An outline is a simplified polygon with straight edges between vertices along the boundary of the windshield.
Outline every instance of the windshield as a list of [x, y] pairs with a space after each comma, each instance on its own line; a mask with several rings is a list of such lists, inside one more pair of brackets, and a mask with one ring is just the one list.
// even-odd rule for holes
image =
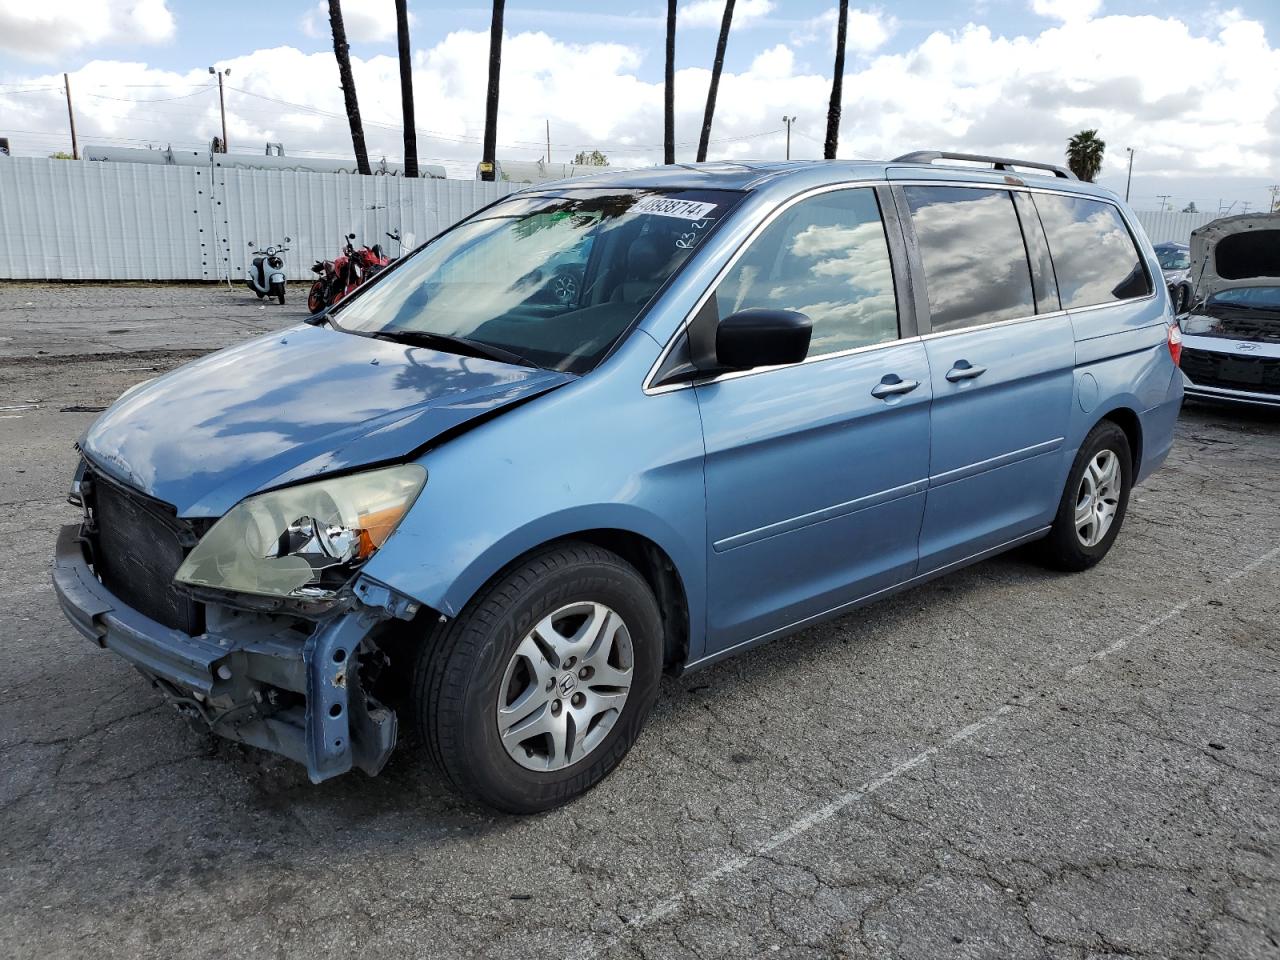
[[636, 319], [647, 304], [742, 196], [726, 190], [565, 189], [552, 196], [514, 197], [486, 209], [436, 239], [334, 314], [338, 329], [395, 339], [463, 352], [488, 347], [490, 355], [514, 358], [543, 367], [580, 374], [592, 368]]
[[1156, 249], [1161, 270], [1175, 270], [1190, 269], [1189, 249], [1170, 248], [1166, 247]]
[[1280, 286], [1257, 286], [1230, 289], [1218, 292], [1211, 297], [1207, 305], [1210, 309], [1215, 306], [1275, 310], [1280, 311]]

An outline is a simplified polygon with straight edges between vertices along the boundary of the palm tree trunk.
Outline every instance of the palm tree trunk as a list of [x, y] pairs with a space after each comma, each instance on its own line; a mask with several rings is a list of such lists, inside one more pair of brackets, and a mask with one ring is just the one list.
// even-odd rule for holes
[[496, 179], [496, 142], [499, 96], [499, 85], [501, 66], [501, 51], [505, 0], [493, 0], [491, 25], [489, 65], [485, 125], [483, 138], [481, 179], [491, 181]]
[[824, 159], [835, 160], [837, 151], [842, 102], [842, 85], [844, 68], [848, 13], [848, 0], [840, 0], [839, 7], [835, 59], [831, 94], [828, 113], [826, 134], [824, 146]]
[[726, 0], [723, 18], [717, 44], [697, 155], [697, 162], [705, 162], [707, 154], [719, 82], [723, 66], [724, 53], [731, 25], [734, 5], [734, 0]]
[[677, 0], [668, 0], [667, 10], [665, 69], [664, 114], [664, 163], [670, 165], [675, 163], [674, 100], [674, 78], [675, 40], [677, 16]]
[[407, 6], [407, 0], [395, 0], [397, 24], [398, 50], [403, 118], [404, 162], [404, 176], [418, 178], [418, 165], [412, 78], [412, 63]]
[[335, 56], [337, 60], [358, 172], [364, 175], [371, 174], [349, 56], [349, 47], [346, 37], [341, 11], [340, 0], [328, 0], [330, 18]]

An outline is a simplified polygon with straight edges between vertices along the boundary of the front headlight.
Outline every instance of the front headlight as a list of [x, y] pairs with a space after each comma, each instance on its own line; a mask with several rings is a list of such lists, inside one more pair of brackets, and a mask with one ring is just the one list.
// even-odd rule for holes
[[177, 571], [174, 579], [188, 585], [279, 597], [312, 598], [341, 586], [390, 536], [425, 484], [427, 471], [414, 463], [280, 489], [245, 499], [220, 519], [197, 544]]

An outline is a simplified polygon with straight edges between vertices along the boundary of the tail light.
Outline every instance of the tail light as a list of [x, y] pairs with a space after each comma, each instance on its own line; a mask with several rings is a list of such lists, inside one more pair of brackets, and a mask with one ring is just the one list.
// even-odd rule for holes
[[1167, 336], [1167, 342], [1169, 351], [1175, 366], [1180, 366], [1180, 362], [1183, 348], [1183, 337], [1179, 324], [1175, 321], [1169, 324]]

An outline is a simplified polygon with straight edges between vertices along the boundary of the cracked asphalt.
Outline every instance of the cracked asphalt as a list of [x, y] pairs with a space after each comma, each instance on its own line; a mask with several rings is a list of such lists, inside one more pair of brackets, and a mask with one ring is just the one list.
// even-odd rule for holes
[[634, 752], [602, 786], [569, 807], [532, 819], [496, 817], [466, 806], [437, 781], [412, 744], [402, 745], [381, 778], [353, 774], [315, 787], [285, 761], [193, 733], [124, 662], [84, 641], [61, 619], [48, 580], [56, 527], [76, 517], [63, 498], [74, 461], [71, 443], [101, 407], [131, 384], [204, 351], [298, 320], [302, 305], [268, 306], [226, 287], [0, 285], [0, 445], [4, 451], [0, 567], [0, 957], [433, 957], [706, 958], [1278, 958], [1280, 941], [1280, 416], [1188, 406], [1168, 465], [1137, 492], [1117, 547], [1101, 566], [1080, 576], [1048, 573], [1017, 553], [976, 566], [874, 607], [664, 685], [662, 699]]

